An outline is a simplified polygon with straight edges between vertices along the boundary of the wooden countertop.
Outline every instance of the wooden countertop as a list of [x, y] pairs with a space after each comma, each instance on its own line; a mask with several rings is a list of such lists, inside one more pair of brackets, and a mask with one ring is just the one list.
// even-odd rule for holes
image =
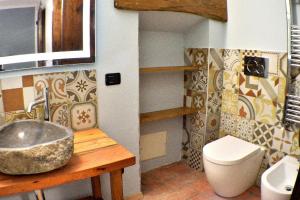
[[124, 168], [135, 164], [135, 156], [122, 146], [110, 138], [103, 132], [98, 129], [93, 129], [85, 131], [77, 132], [76, 131], [74, 139], [74, 154], [73, 156], [67, 165], [59, 169], [46, 173], [35, 175], [12, 176], [3, 174], [0, 173], [0, 196], [4, 196], [41, 189], [52, 187], [63, 184], [96, 176], [116, 170]]

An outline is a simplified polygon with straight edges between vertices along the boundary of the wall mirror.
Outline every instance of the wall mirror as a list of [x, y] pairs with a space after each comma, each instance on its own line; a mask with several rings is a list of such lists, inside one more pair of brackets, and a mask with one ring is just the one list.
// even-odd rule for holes
[[85, 63], [91, 63], [95, 61], [95, 0], [0, 0], [0, 72], [42, 67], [49, 67], [57, 65]]

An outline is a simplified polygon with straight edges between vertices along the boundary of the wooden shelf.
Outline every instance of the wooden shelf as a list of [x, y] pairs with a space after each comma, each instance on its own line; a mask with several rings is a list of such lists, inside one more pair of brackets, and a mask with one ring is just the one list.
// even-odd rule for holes
[[146, 113], [141, 113], [140, 116], [140, 123], [143, 123], [155, 121], [166, 119], [174, 118], [180, 116], [196, 113], [197, 111], [196, 109], [184, 107], [182, 107], [178, 108], [170, 109], [158, 111]]
[[197, 67], [193, 66], [167, 66], [163, 67], [148, 67], [140, 68], [140, 73], [148, 73], [165, 72], [169, 72], [186, 71], [194, 71], [198, 69]]

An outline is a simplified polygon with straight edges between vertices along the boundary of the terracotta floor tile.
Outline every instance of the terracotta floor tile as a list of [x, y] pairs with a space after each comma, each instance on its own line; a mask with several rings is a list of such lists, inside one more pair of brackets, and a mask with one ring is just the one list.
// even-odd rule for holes
[[144, 200], [260, 200], [260, 188], [255, 186], [251, 188], [240, 196], [233, 198], [225, 198], [221, 197], [214, 193], [213, 188], [209, 184], [205, 175], [205, 173], [199, 172], [193, 169], [189, 168], [186, 164], [182, 162], [178, 162], [173, 164], [156, 169], [142, 174], [142, 189], [144, 196]]

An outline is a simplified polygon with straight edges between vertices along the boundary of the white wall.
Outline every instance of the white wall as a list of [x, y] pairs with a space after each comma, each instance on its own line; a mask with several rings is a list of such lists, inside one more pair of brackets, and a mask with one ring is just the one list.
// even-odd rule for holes
[[[286, 52], [287, 50], [287, 35], [286, 12], [285, 0], [238, 0], [240, 1], [232, 0], [228, 0], [228, 21], [225, 25], [220, 22], [215, 22], [210, 19], [210, 31], [216, 34], [210, 34], [210, 47], [217, 48], [223, 47], [230, 49], [254, 49], [258, 50]], [[213, 38], [223, 38], [225, 35], [224, 47], [223, 42], [215, 42]]]
[[[183, 72], [179, 72], [171, 73], [167, 72], [165, 73], [143, 74], [140, 77], [140, 112], [148, 112], [179, 107], [183, 106], [184, 86], [184, 79]], [[170, 32], [159, 32], [141, 31], [139, 40], [140, 44], [140, 66], [143, 67], [176, 66], [180, 66], [184, 65], [184, 41], [183, 34]], [[162, 131], [167, 131], [167, 155], [163, 157], [153, 159], [142, 162], [141, 167], [142, 172], [168, 164], [175, 162], [181, 159], [182, 126], [182, 118], [176, 118], [174, 119], [148, 123], [141, 126], [141, 134], [147, 134]]]
[[[287, 50], [287, 33], [285, 0], [227, 0], [228, 8], [228, 22], [225, 23], [212, 20], [206, 21], [203, 22], [185, 34], [186, 40], [186, 47], [211, 48], [245, 49], [253, 49], [258, 50], [286, 52]], [[210, 42], [206, 43], [208, 37]]]
[[[139, 93], [138, 89], [139, 85], [138, 44], [138, 14], [135, 12], [115, 10], [113, 0], [106, 0], [104, 1], [97, 1], [97, 48], [96, 63], [92, 65], [58, 67], [38, 70], [30, 70], [0, 74], [0, 78], [31, 74], [37, 74], [42, 73], [83, 69], [97, 69], [98, 106], [99, 124], [102, 129], [137, 156], [137, 165], [125, 169], [124, 180], [124, 190], [125, 196], [131, 195], [140, 192], [140, 184], [139, 147]], [[66, 185], [64, 187], [54, 188], [46, 191], [46, 199], [51, 200], [59, 200], [76, 199], [91, 192], [88, 180]], [[122, 75], [122, 84], [118, 86], [106, 87], [104, 79], [105, 73], [120, 72]], [[108, 176], [102, 177], [102, 191], [104, 194], [104, 199], [110, 199], [110, 192]], [[10, 198], [6, 197], [1, 199], [9, 200], [20, 199], [18, 196]], [[27, 199], [26, 196], [22, 199]]]
[[209, 20], [206, 19], [198, 23], [192, 28], [186, 32], [185, 33], [184, 37], [185, 39], [185, 47], [188, 48], [208, 48], [209, 44]]

